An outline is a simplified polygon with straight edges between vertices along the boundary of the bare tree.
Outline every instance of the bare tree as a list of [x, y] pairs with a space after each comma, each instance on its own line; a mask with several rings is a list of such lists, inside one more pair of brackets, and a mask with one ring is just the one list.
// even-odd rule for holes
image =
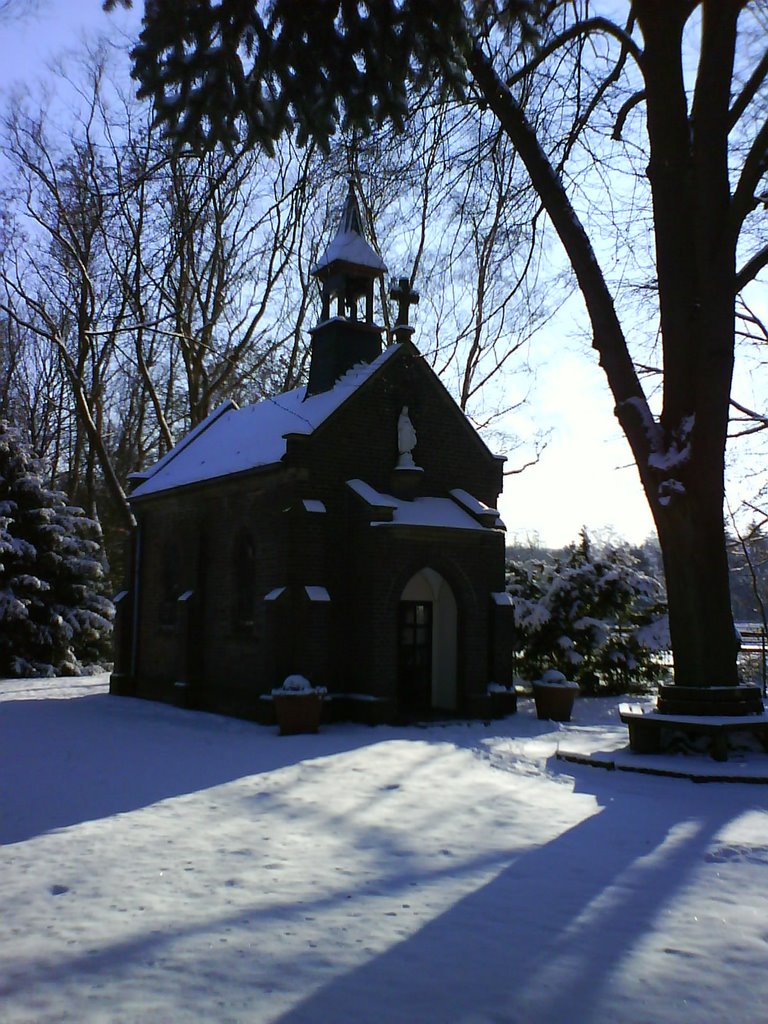
[[[526, 173], [492, 117], [441, 96], [429, 97], [413, 111], [403, 134], [387, 126], [367, 137], [346, 137], [333, 146], [328, 157], [337, 178], [350, 171], [361, 185], [364, 213], [371, 238], [384, 255], [393, 278], [405, 276], [419, 289], [420, 301], [414, 315], [419, 348], [473, 421], [509, 453], [519, 446], [517, 440], [497, 428], [502, 416], [527, 400], [531, 380], [526, 356], [531, 337], [552, 316], [572, 287], [559, 269], [545, 259], [552, 240], [542, 228], [540, 206], [527, 184]], [[386, 282], [381, 293], [386, 329], [391, 333]], [[538, 458], [535, 452], [527, 457], [527, 465]]]
[[[93, 510], [103, 489], [124, 528], [133, 522], [124, 487], [127, 475], [173, 445], [175, 437], [205, 417], [224, 397], [252, 400], [272, 391], [283, 372], [285, 332], [279, 328], [291, 286], [285, 273], [293, 261], [306, 199], [312, 153], [297, 155], [288, 143], [266, 168], [266, 157], [249, 153], [224, 157], [174, 154], [152, 131], [152, 111], [107, 77], [101, 57], [90, 58], [87, 81], [77, 80], [80, 104], [68, 138], [62, 139], [45, 110], [18, 103], [5, 121], [6, 152], [13, 168], [3, 187], [7, 204], [17, 221], [6, 233], [0, 263], [0, 307], [5, 317], [4, 346], [13, 359], [16, 398], [23, 392], [21, 372], [38, 373], [33, 387], [46, 397], [46, 410], [61, 409], [65, 392], [74, 400], [75, 416], [62, 416], [56, 436], [37, 435], [66, 476], [66, 486]], [[59, 379], [54, 405], [47, 377], [51, 369]]]

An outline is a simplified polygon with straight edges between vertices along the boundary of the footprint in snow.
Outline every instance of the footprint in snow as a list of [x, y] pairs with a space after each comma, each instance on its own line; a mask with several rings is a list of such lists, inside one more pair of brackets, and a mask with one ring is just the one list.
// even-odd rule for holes
[[715, 863], [745, 862], [768, 865], [768, 846], [729, 845], [720, 847], [707, 853], [704, 858], [706, 862]]

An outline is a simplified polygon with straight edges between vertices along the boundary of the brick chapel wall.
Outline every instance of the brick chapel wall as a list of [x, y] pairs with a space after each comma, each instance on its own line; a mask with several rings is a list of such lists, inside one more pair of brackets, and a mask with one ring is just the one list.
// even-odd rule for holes
[[172, 624], [163, 622], [165, 611], [164, 565], [167, 545], [175, 545], [178, 569], [175, 591], [178, 595], [193, 585], [195, 568], [191, 559], [185, 556], [196, 534], [194, 517], [183, 501], [177, 498], [166, 498], [149, 511], [138, 515], [140, 538], [139, 593], [139, 610], [136, 625], [138, 632], [138, 655], [137, 674], [144, 681], [170, 688], [174, 681], [178, 670], [178, 658], [176, 632]]
[[[287, 539], [285, 508], [293, 500], [294, 482], [277, 473], [230, 479], [136, 503], [142, 534], [138, 661], [137, 674], [151, 688], [165, 688], [176, 680], [180, 669], [177, 628], [162, 625], [164, 547], [174, 542], [181, 554], [178, 591], [195, 590], [197, 633], [196, 682], [208, 688], [227, 688], [259, 693], [275, 685], [272, 639], [268, 621], [269, 608], [263, 598], [272, 588], [286, 585]], [[251, 535], [256, 550], [253, 628], [241, 629], [234, 619], [234, 564], [238, 542], [246, 530]]]
[[459, 613], [457, 675], [460, 708], [467, 709], [476, 698], [485, 694], [487, 685], [493, 679], [492, 648], [492, 589], [503, 590], [503, 534], [495, 531], [450, 531], [406, 530], [384, 526], [373, 527], [361, 520], [354, 529], [352, 547], [358, 552], [357, 569], [350, 586], [347, 667], [344, 677], [347, 690], [369, 692], [380, 698], [395, 702], [398, 671], [397, 619], [402, 592], [410, 578], [425, 567], [437, 572], [449, 583], [456, 599]]
[[306, 467], [320, 497], [324, 491], [329, 497], [336, 493], [339, 484], [350, 478], [361, 478], [384, 493], [391, 493], [391, 473], [398, 461], [397, 422], [403, 406], [407, 406], [419, 440], [413, 454], [417, 465], [423, 467], [422, 494], [445, 495], [454, 488], [462, 488], [491, 506], [495, 505], [502, 487], [502, 462], [491, 454], [435, 376], [411, 345], [398, 353], [309, 438], [297, 439], [294, 458]]
[[[331, 648], [326, 685], [337, 691], [370, 693], [393, 701], [397, 676], [397, 612], [401, 591], [410, 576], [429, 565], [450, 580], [460, 607], [459, 684], [467, 694], [483, 691], [492, 677], [489, 659], [491, 619], [491, 592], [504, 590], [504, 534], [494, 531], [438, 531], [430, 537], [421, 529], [406, 539], [401, 530], [369, 526], [358, 497], [345, 486], [348, 479], [361, 478], [386, 494], [391, 492], [391, 472], [397, 461], [397, 419], [407, 403], [420, 442], [414, 452], [416, 463], [425, 467], [421, 493], [445, 496], [457, 486], [494, 505], [501, 487], [501, 463], [489, 453], [436, 379], [409, 346], [345, 404], [312, 438], [299, 437], [289, 443], [289, 462], [303, 468], [301, 495], [325, 501], [328, 511], [326, 516], [307, 515], [300, 542], [293, 546], [297, 582], [326, 585], [332, 597], [328, 627]], [[312, 538], [309, 527], [323, 520], [322, 542]], [[385, 602], [380, 594], [394, 594], [393, 587], [400, 589]]]
[[[459, 486], [489, 504], [495, 503], [501, 486], [501, 463], [487, 451], [416, 351], [408, 346], [367, 383], [311, 437], [291, 439], [285, 468], [218, 481], [135, 503], [143, 528], [142, 575], [138, 674], [154, 696], [172, 684], [179, 671], [178, 639], [172, 629], [160, 627], [163, 544], [174, 540], [184, 553], [178, 588], [198, 591], [197, 657], [193, 661], [205, 705], [241, 712], [295, 670], [336, 692], [368, 692], [394, 702], [397, 674], [397, 607], [405, 582], [421, 568], [432, 567], [450, 582], [460, 608], [458, 665], [460, 693], [468, 703], [490, 681], [490, 592], [503, 589], [503, 535], [495, 531], [412, 531], [369, 526], [359, 499], [346, 487], [345, 480], [359, 477], [383, 492], [391, 492], [390, 474], [397, 460], [397, 419], [406, 404], [419, 437], [414, 459], [425, 468], [422, 493], [443, 495]], [[258, 551], [254, 627], [248, 634], [232, 628], [233, 545], [241, 530], [250, 529]], [[314, 604], [301, 598], [305, 585], [327, 587], [332, 602]], [[279, 602], [263, 602], [263, 596], [277, 586], [288, 588]], [[307, 511], [302, 499], [323, 500], [327, 512]]]

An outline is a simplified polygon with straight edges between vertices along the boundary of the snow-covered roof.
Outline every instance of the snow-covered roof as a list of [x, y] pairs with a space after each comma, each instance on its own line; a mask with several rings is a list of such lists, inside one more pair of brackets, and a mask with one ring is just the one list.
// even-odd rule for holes
[[356, 493], [368, 504], [372, 506], [395, 509], [398, 505], [398, 500], [391, 496], [383, 494], [364, 481], [357, 479], [352, 479], [347, 481], [347, 486]]
[[382, 259], [365, 239], [362, 227], [362, 223], [353, 187], [351, 183], [337, 232], [312, 270], [314, 275], [336, 262], [342, 262], [372, 269], [379, 273], [386, 273], [386, 267]]
[[[226, 413], [239, 408], [233, 401], [227, 400], [215, 409], [203, 420], [191, 430], [168, 452], [152, 467], [142, 472], [135, 472], [130, 475], [130, 480], [135, 484], [139, 481], [144, 481], [166, 468], [169, 463], [175, 459], [219, 418]], [[137, 487], [132, 493], [136, 494]]]
[[484, 530], [485, 528], [451, 499], [436, 497], [422, 497], [411, 500], [399, 501], [393, 512], [392, 522], [371, 523], [375, 526], [405, 525], [412, 526], [472, 530]]
[[487, 528], [482, 525], [452, 498], [430, 497], [420, 497], [413, 499], [402, 499], [380, 492], [362, 480], [354, 479], [347, 481], [347, 486], [360, 496], [368, 505], [378, 510], [391, 511], [392, 520], [372, 521], [371, 526], [412, 526], [472, 530], [483, 530]]
[[468, 511], [475, 515], [484, 516], [498, 516], [498, 510], [487, 505], [463, 489], [458, 488], [450, 491], [451, 496]]
[[335, 262], [343, 262], [371, 268], [381, 272], [386, 272], [386, 266], [382, 259], [362, 236], [354, 232], [338, 232], [329, 244], [324, 253], [312, 269], [313, 274]]
[[490, 523], [494, 526], [501, 529], [506, 530], [506, 526], [499, 514], [497, 509], [487, 505], [463, 489], [453, 489], [450, 493], [452, 498], [456, 501], [471, 514], [476, 517], [486, 524]]
[[286, 453], [286, 436], [290, 434], [309, 435], [339, 408], [396, 353], [402, 350], [400, 345], [388, 346], [371, 364], [358, 364], [341, 377], [330, 390], [306, 397], [306, 388], [302, 387], [242, 408], [228, 402], [221, 406], [152, 468], [140, 477], [144, 480], [131, 495], [133, 499], [278, 463]]

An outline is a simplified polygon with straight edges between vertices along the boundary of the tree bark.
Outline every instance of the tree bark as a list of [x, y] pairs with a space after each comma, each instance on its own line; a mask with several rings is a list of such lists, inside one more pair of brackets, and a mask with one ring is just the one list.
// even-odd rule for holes
[[718, 501], [711, 485], [705, 484], [698, 492], [656, 520], [667, 585], [667, 595], [675, 684], [688, 687], [738, 685], [736, 658], [738, 647], [731, 609], [722, 503]]
[[731, 201], [728, 166], [729, 105], [736, 37], [737, 5], [707, 0], [701, 5], [702, 27], [698, 70], [689, 114], [682, 67], [683, 29], [692, 5], [681, 2], [660, 4], [652, 0], [636, 0], [635, 11], [645, 44], [642, 60], [650, 151], [649, 178], [653, 202], [661, 329], [664, 357], [664, 398], [661, 419], [668, 454], [676, 447], [680, 458], [661, 460], [668, 475], [657, 483], [658, 504], [651, 503], [664, 559], [676, 684], [688, 686], [737, 685], [737, 644], [731, 610], [724, 519], [724, 466], [735, 343], [735, 235], [731, 228]]
[[664, 407], [659, 421], [651, 414], [605, 279], [585, 229], [525, 113], [478, 46], [470, 53], [469, 66], [474, 82], [516, 148], [571, 262], [590, 317], [594, 343], [616, 403], [616, 415], [629, 442], [658, 532], [666, 577], [675, 684], [688, 687], [737, 685], [737, 643], [731, 609], [724, 520], [724, 464], [735, 337], [735, 239], [730, 228], [730, 196], [728, 178], [728, 100], [733, 68], [737, 6], [704, 0], [702, 52], [691, 116], [688, 111], [681, 57], [683, 29], [694, 3], [677, 1], [637, 0], [633, 7], [646, 44], [640, 63], [645, 80], [650, 157], [648, 172], [653, 201], [664, 367]]

